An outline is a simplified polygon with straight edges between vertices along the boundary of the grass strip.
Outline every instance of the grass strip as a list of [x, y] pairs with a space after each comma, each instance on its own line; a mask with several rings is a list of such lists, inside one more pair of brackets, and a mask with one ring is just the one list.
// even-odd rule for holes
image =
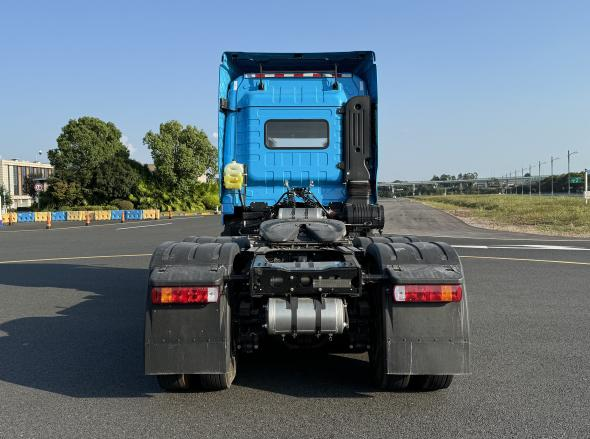
[[497, 195], [452, 195], [450, 196], [421, 196], [415, 198], [428, 205], [443, 210], [460, 218], [471, 224], [483, 227], [513, 231], [534, 232], [567, 236], [590, 236], [590, 205], [586, 205], [583, 199], [578, 197]]

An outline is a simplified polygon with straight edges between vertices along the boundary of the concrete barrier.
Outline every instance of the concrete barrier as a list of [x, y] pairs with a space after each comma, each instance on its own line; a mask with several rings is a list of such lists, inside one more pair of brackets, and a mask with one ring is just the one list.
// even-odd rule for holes
[[121, 216], [123, 211], [121, 210], [112, 210], [111, 213], [111, 220], [121, 220]]

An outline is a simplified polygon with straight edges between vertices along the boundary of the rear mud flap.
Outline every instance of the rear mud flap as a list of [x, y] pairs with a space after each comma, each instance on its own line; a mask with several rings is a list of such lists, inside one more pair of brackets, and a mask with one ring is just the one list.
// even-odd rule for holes
[[146, 316], [145, 339], [145, 374], [219, 374], [228, 372], [231, 366], [230, 362], [231, 354], [230, 317], [226, 297], [221, 295], [219, 302], [205, 305], [171, 305], [148, 309]]
[[[235, 255], [239, 253], [239, 246], [233, 242], [167, 242], [159, 246], [152, 256], [146, 303], [145, 332], [145, 374], [223, 374], [229, 372], [232, 366], [231, 321], [231, 314], [224, 282], [225, 277], [230, 274]], [[218, 286], [221, 293], [216, 303], [198, 304], [170, 304], [158, 305], [152, 304], [149, 292], [154, 287], [177, 286]]]
[[385, 288], [385, 329], [387, 360], [387, 373], [403, 375], [454, 375], [470, 373], [469, 357], [469, 329], [466, 296], [461, 302], [420, 304], [412, 303], [406, 303], [400, 304], [393, 301], [392, 289]]

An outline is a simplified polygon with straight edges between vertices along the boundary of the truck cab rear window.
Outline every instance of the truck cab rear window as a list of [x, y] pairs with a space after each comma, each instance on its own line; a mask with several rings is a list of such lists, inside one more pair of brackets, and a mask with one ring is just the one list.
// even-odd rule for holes
[[295, 148], [304, 148], [308, 149], [319, 148], [326, 148], [329, 143], [329, 128], [327, 120], [313, 119], [276, 119], [265, 122], [265, 143], [268, 148], [284, 149]]

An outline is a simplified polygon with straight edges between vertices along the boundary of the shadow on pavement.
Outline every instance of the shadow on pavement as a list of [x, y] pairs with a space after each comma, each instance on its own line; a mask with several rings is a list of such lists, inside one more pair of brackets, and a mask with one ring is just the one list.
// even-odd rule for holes
[[373, 397], [368, 393], [374, 393], [376, 389], [371, 384], [369, 378], [369, 366], [363, 355], [357, 354], [344, 356], [313, 351], [288, 351], [282, 350], [267, 350], [263, 352], [239, 357], [236, 380], [234, 385], [251, 388], [303, 398], [356, 398]]
[[[70, 289], [82, 294], [80, 302], [71, 307], [55, 311], [56, 315], [44, 317], [24, 317], [0, 324], [0, 330], [8, 334], [0, 338], [0, 379], [24, 386], [76, 397], [124, 397], [145, 396], [147, 392], [158, 391], [150, 377], [143, 376], [143, 326], [147, 270], [89, 266], [70, 264], [0, 264], [0, 285], [19, 287]], [[63, 299], [50, 297], [59, 294], [52, 290], [29, 292], [21, 288], [13, 293], [26, 295], [17, 300], [22, 303], [23, 313], [27, 313], [27, 300], [34, 300], [44, 305], [43, 309], [37, 312], [49, 313]], [[51, 296], [44, 299], [41, 294]]]
[[[135, 268], [122, 268], [69, 264], [31, 264], [0, 264], [0, 287], [11, 294], [23, 295], [12, 306], [21, 306], [23, 314], [34, 312], [52, 314], [47, 316], [18, 318], [0, 324], [0, 330], [7, 335], [0, 336], [0, 380], [27, 387], [75, 397], [146, 397], [160, 390], [154, 379], [143, 375], [143, 332], [147, 270]], [[262, 354], [240, 356], [235, 385], [299, 397], [365, 397], [364, 392], [373, 392], [368, 379], [368, 363], [359, 356], [343, 356], [301, 351], [293, 352], [272, 350]], [[59, 296], [59, 292], [48, 288], [73, 290], [81, 295], [80, 302], [68, 308], [53, 310], [60, 301], [72, 299], [69, 295]], [[26, 288], [37, 289], [29, 292]]]

